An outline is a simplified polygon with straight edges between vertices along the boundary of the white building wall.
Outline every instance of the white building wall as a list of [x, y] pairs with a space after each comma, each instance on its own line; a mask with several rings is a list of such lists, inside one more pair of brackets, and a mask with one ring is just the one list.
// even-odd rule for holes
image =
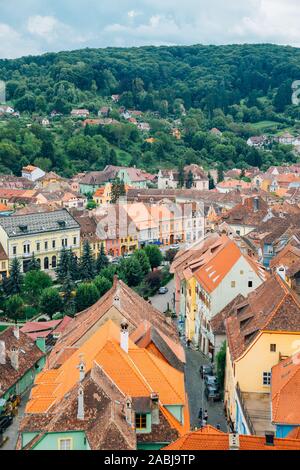
[[[237, 295], [241, 294], [246, 297], [251, 292], [261, 285], [263, 281], [257, 274], [245, 258], [242, 255], [223, 280], [211, 294], [211, 316], [212, 318], [234, 299]], [[247, 286], [249, 281], [252, 281], [252, 287]], [[235, 282], [235, 287], [232, 287], [232, 282]]]

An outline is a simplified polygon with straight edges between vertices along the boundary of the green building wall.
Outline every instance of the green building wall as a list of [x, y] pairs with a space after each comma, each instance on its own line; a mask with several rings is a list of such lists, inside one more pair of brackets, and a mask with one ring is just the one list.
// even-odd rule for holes
[[[34, 445], [33, 450], [59, 450], [59, 439], [72, 439], [72, 450], [90, 450], [90, 447], [84, 431], [71, 431], [69, 432], [64, 432], [58, 433], [54, 432], [52, 433], [48, 433], [44, 436]], [[30, 433], [22, 433], [22, 446], [26, 445], [25, 441], [26, 443], [28, 436], [24, 435]]]

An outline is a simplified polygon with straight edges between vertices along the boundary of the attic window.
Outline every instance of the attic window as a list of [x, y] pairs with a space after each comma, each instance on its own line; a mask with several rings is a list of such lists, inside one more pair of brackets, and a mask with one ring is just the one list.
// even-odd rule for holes
[[26, 225], [19, 225], [19, 229], [23, 232], [27, 232], [28, 230], [28, 226]]
[[66, 221], [62, 220], [58, 220], [58, 222], [57, 222], [60, 227], [65, 227], [66, 225]]

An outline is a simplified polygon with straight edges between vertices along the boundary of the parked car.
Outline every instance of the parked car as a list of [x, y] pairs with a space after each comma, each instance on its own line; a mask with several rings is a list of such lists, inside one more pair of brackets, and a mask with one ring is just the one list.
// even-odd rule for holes
[[207, 375], [211, 376], [213, 375], [213, 371], [212, 366], [208, 365], [202, 365], [200, 368], [200, 374], [202, 379], [204, 379]]
[[19, 395], [12, 395], [9, 399], [9, 400], [12, 404], [12, 407], [15, 408], [19, 406], [21, 402], [21, 396]]
[[218, 387], [218, 382], [217, 377], [216, 377], [212, 375], [205, 375], [204, 380], [205, 384], [208, 386], [214, 386]]
[[174, 244], [170, 246], [170, 249], [173, 250], [179, 250], [180, 247], [179, 244]]
[[162, 295], [167, 293], [168, 292], [168, 288], [166, 287], [160, 287], [158, 293]]
[[0, 430], [4, 430], [3, 431], [9, 427], [13, 420], [13, 417], [8, 415], [3, 415], [1, 416], [0, 417]]
[[218, 388], [214, 386], [207, 385], [205, 388], [205, 393], [204, 391], [207, 400], [210, 401], [220, 401], [221, 399], [221, 397], [220, 392]]

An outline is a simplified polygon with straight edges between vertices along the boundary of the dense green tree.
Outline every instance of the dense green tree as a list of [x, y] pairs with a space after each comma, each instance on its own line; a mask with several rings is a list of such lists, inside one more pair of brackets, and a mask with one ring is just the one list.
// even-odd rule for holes
[[40, 308], [42, 312], [49, 315], [52, 320], [53, 315], [56, 313], [61, 311], [63, 307], [63, 302], [61, 297], [57, 289], [53, 288], [50, 287], [43, 290], [41, 294], [40, 301]]
[[133, 257], [129, 258], [121, 261], [119, 270], [118, 271], [119, 276], [131, 287], [137, 286], [142, 280], [144, 276], [143, 275], [143, 271], [141, 266], [137, 258]]
[[147, 245], [144, 249], [147, 256], [149, 260], [152, 270], [160, 266], [163, 260], [163, 256], [159, 248], [155, 245]]
[[24, 310], [25, 306], [24, 302], [22, 298], [19, 294], [14, 294], [7, 299], [5, 303], [5, 312], [8, 317], [16, 321], [23, 318], [24, 314]]
[[76, 306], [77, 312], [81, 312], [95, 303], [96, 303], [99, 298], [99, 292], [95, 284], [93, 283], [82, 283], [77, 287], [76, 292], [76, 298], [75, 296]]
[[95, 277], [94, 281], [93, 281], [98, 290], [99, 293], [99, 297], [102, 297], [106, 292], [110, 290], [112, 286], [112, 282], [108, 279], [100, 275], [99, 275]]
[[143, 250], [136, 250], [133, 255], [133, 259], [134, 257], [138, 262], [142, 270], [144, 276], [148, 274], [151, 269], [151, 267], [149, 259], [145, 251]]
[[34, 270], [26, 273], [24, 277], [23, 292], [27, 299], [31, 305], [38, 305], [40, 296], [43, 290], [52, 286], [52, 280], [50, 276], [46, 273], [42, 271], [38, 270]]

